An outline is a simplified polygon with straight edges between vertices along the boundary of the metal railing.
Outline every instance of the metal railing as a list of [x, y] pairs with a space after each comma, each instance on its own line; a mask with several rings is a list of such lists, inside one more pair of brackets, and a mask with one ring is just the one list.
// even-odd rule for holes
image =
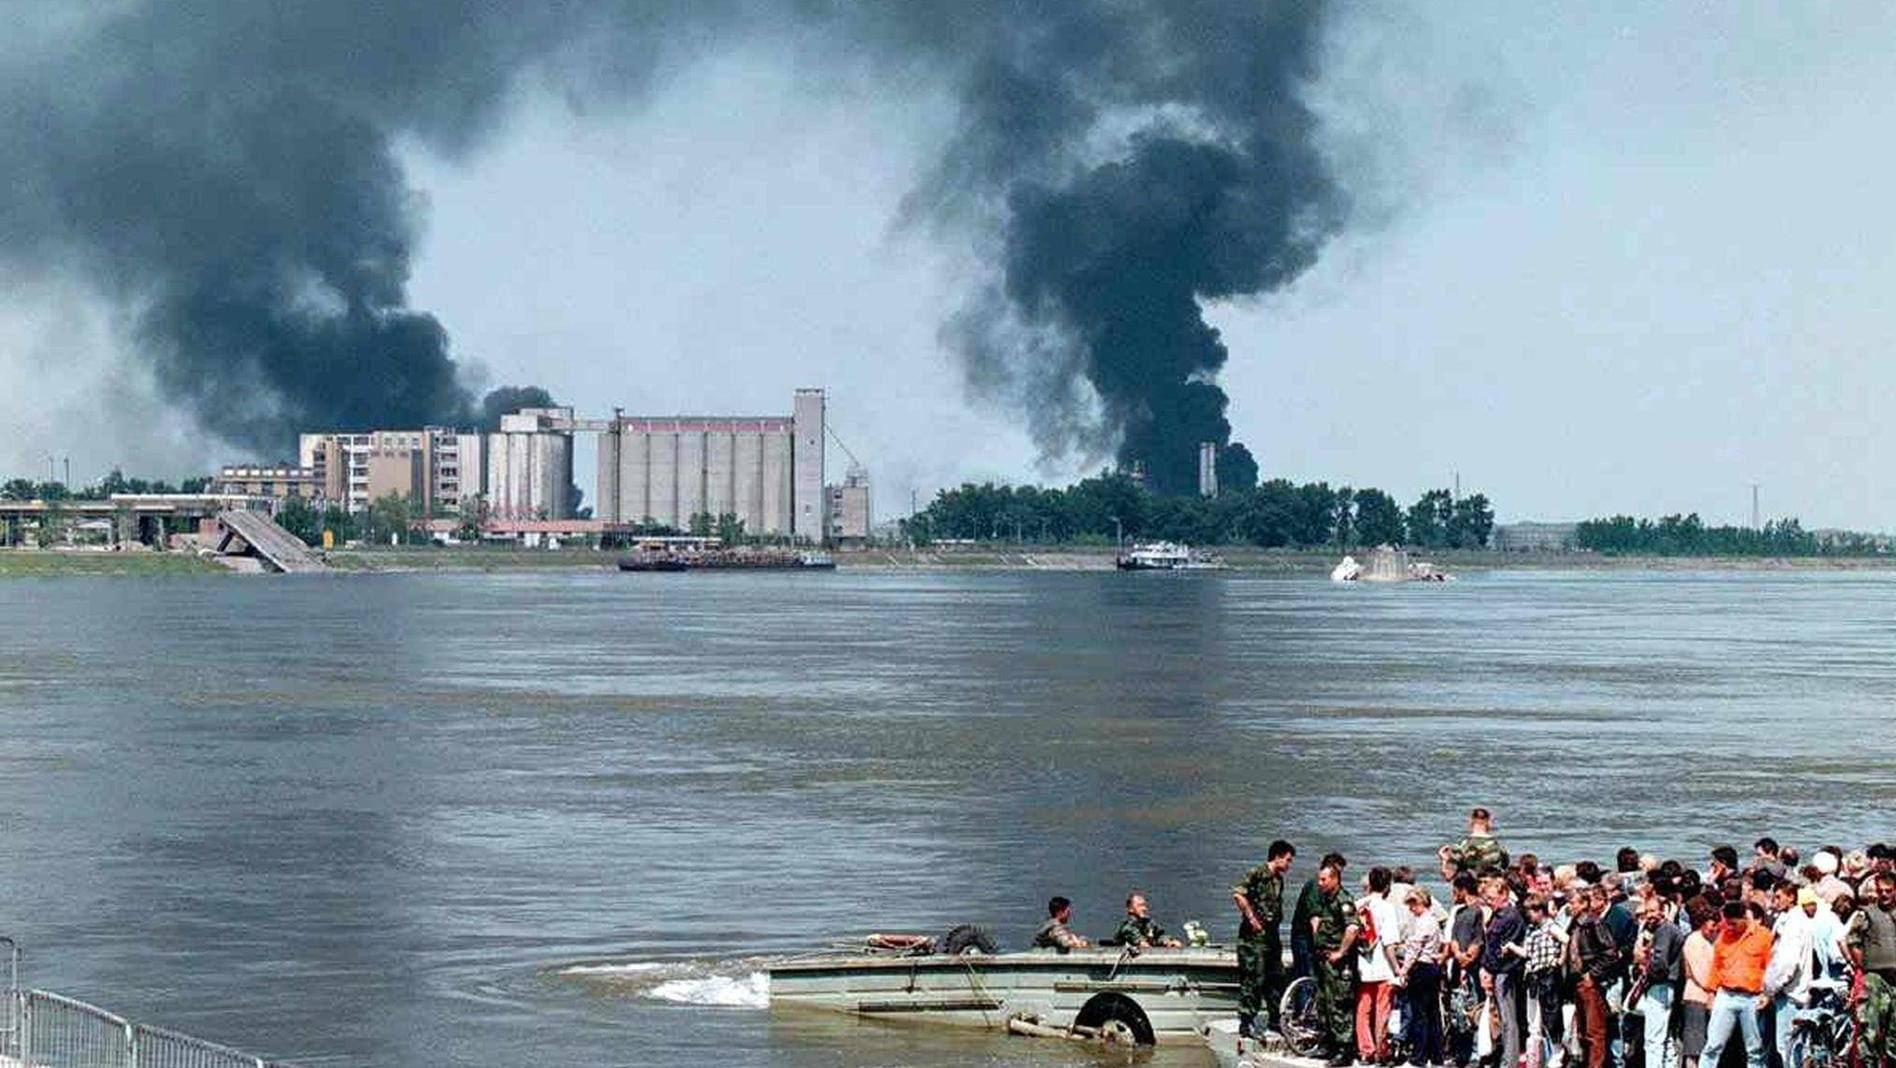
[[254, 1055], [163, 1028], [134, 1023], [95, 1006], [51, 992], [18, 988], [19, 948], [13, 940], [0, 935], [0, 944], [8, 949], [7, 987], [3, 995], [5, 1028], [0, 1030], [0, 1060], [26, 1068], [291, 1068], [280, 1062], [269, 1062]]

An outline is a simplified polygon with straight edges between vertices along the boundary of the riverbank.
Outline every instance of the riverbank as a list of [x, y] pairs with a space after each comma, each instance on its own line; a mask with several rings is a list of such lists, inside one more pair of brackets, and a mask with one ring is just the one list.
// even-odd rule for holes
[[194, 554], [183, 552], [5, 549], [0, 551], [0, 578], [84, 575], [145, 577], [154, 576], [227, 574], [227, 569]]
[[[1504, 552], [1483, 550], [1414, 553], [1453, 575], [1500, 570], [1615, 571], [1896, 571], [1896, 557], [1801, 557], [1793, 558], [1612, 556], [1574, 552]], [[380, 547], [328, 551], [326, 559], [334, 570], [349, 573], [453, 572], [513, 572], [614, 569], [620, 552], [579, 548], [550, 550], [486, 546]], [[850, 572], [1027, 571], [1112, 571], [1116, 554], [1111, 547], [998, 546], [937, 549], [874, 549], [834, 553], [840, 571]], [[0, 578], [58, 575], [167, 575], [231, 573], [216, 563], [186, 552], [109, 552], [0, 549]], [[1333, 551], [1271, 550], [1242, 546], [1214, 550], [1233, 571], [1272, 574], [1327, 575], [1342, 555]]]

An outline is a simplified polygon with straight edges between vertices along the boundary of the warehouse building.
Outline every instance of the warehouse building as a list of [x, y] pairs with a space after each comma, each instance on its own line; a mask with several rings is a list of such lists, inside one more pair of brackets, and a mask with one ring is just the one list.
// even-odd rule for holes
[[736, 515], [747, 533], [790, 537], [815, 544], [824, 542], [826, 513], [824, 487], [825, 395], [821, 389], [799, 389], [788, 416], [615, 416], [599, 439], [597, 517], [609, 523], [652, 523], [688, 530], [696, 516]]

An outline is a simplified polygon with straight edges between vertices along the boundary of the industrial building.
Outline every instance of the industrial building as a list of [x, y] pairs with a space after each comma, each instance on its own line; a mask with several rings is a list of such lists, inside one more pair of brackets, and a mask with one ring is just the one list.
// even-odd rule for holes
[[596, 517], [608, 523], [652, 523], [686, 530], [696, 516], [736, 515], [748, 534], [791, 537], [812, 543], [824, 542], [827, 511], [824, 491], [825, 395], [821, 389], [798, 389], [788, 416], [614, 416], [600, 436]]
[[488, 518], [502, 520], [570, 520], [574, 512], [572, 493], [574, 411], [569, 407], [527, 408], [501, 418], [500, 431], [487, 436], [486, 500]]
[[309, 471], [322, 497], [354, 511], [365, 511], [373, 501], [390, 494], [419, 501], [427, 516], [457, 513], [464, 498], [481, 493], [483, 437], [442, 427], [427, 427], [417, 430], [380, 430], [360, 433], [326, 432], [299, 435], [299, 466]]
[[841, 547], [860, 546], [866, 542], [870, 534], [871, 516], [870, 488], [867, 472], [859, 464], [852, 464], [842, 483], [829, 486], [827, 490], [828, 503], [826, 529], [827, 543]]

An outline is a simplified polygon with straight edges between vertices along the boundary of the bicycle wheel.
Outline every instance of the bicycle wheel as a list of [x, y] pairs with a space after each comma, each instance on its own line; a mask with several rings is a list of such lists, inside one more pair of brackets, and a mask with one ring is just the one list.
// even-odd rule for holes
[[1306, 976], [1295, 980], [1286, 989], [1280, 1004], [1280, 1019], [1285, 1042], [1290, 1051], [1301, 1056], [1312, 1056], [1323, 1044], [1323, 1031], [1314, 978]]

